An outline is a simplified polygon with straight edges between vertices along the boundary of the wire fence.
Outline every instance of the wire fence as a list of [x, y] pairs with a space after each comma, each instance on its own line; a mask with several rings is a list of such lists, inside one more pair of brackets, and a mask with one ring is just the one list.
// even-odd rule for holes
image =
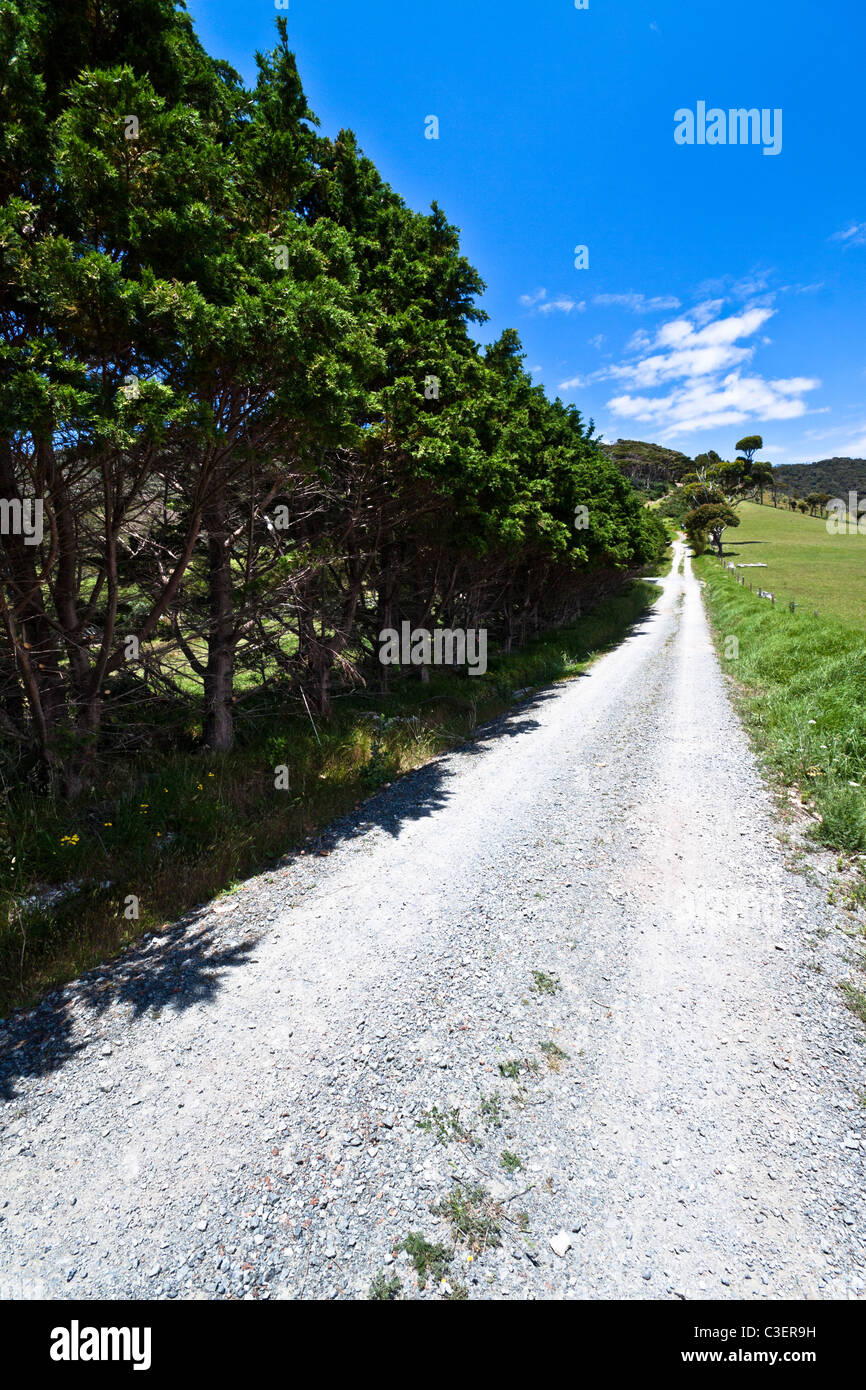
[[768, 590], [751, 578], [747, 579], [746, 575], [736, 573], [742, 569], [758, 569], [764, 567], [754, 564], [737, 564], [722, 556], [716, 556], [721, 567], [732, 574], [740, 586], [748, 588], [749, 592], [768, 600], [771, 606], [783, 608], [791, 612], [811, 612], [813, 617], [819, 617], [819, 611], [807, 603], [799, 602], [795, 596], [782, 594], [778, 589]]

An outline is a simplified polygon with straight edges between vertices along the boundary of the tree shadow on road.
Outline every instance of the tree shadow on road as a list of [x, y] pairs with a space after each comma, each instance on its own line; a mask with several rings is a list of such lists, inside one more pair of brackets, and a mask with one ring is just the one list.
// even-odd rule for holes
[[[12, 1101], [24, 1079], [51, 1075], [102, 1038], [90, 1036], [109, 1009], [121, 1009], [127, 1024], [146, 1023], [164, 1010], [180, 1011], [215, 999], [230, 972], [255, 959], [255, 947], [266, 929], [248, 915], [256, 906], [237, 893], [237, 909], [222, 913], [226, 898], [196, 906], [175, 923], [136, 942], [120, 956], [46, 996], [38, 1006], [17, 1012], [0, 1025], [0, 1100]], [[535, 714], [559, 695], [556, 683], [533, 692], [508, 711], [476, 729], [466, 741], [373, 794], [348, 815], [336, 820], [262, 873], [250, 874], [245, 884], [270, 875], [285, 876], [317, 855], [326, 856], [345, 842], [356, 840], [378, 828], [395, 837], [405, 823], [430, 817], [450, 800], [449, 782], [458, 775], [460, 759], [483, 757], [497, 741], [518, 737], [541, 727]], [[602, 649], [609, 650], [645, 631], [649, 612], [638, 618], [621, 637]], [[573, 673], [565, 681], [591, 678], [591, 670]], [[279, 887], [272, 898], [279, 903]]]

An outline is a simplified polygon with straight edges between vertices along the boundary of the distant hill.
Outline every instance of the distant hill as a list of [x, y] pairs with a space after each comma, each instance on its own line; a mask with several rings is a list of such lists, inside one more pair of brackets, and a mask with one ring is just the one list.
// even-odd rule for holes
[[833, 497], [846, 497], [850, 490], [866, 495], [866, 459], [853, 459], [839, 456], [812, 463], [774, 466], [774, 474], [783, 492], [788, 492], [798, 497], [805, 497], [811, 493], [826, 493]]
[[665, 489], [662, 485], [674, 483], [694, 467], [692, 459], [677, 451], [657, 444], [640, 441], [619, 439], [613, 444], [602, 444], [602, 450], [636, 486], [649, 490], [656, 488]]

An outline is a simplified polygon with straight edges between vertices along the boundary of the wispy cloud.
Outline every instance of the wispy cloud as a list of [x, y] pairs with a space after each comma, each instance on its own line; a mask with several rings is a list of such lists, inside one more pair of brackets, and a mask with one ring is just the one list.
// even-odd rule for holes
[[519, 301], [523, 306], [538, 313], [545, 314], [581, 312], [587, 307], [585, 301], [578, 301], [567, 295], [561, 295], [554, 299], [547, 299], [547, 289], [542, 288], [531, 294], [524, 294], [520, 296]]
[[843, 243], [846, 247], [866, 245], [866, 223], [852, 223], [847, 228], [837, 231], [830, 236], [829, 240]]
[[635, 313], [646, 313], [675, 310], [681, 307], [681, 301], [672, 295], [648, 297], [641, 293], [633, 292], [614, 294], [597, 294], [593, 300], [594, 304], [603, 307], [620, 307]]
[[636, 388], [649, 388], [671, 380], [710, 376], [748, 361], [754, 353], [754, 347], [739, 343], [739, 339], [753, 335], [772, 315], [772, 309], [758, 308], [696, 326], [689, 318], [683, 317], [664, 324], [655, 335], [652, 345], [656, 350], [633, 361], [610, 368], [611, 375]]
[[558, 313], [570, 313], [574, 311], [581, 312], [586, 310], [586, 301], [577, 301], [567, 296], [562, 296], [554, 300], [545, 302], [538, 305], [538, 312], [543, 314]]

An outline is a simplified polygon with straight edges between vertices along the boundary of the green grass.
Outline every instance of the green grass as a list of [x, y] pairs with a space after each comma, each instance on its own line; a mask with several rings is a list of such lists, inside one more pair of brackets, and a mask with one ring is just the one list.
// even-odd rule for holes
[[[640, 581], [619, 596], [605, 600], [574, 627], [546, 636], [507, 656], [491, 654], [488, 672], [481, 678], [434, 668], [428, 685], [410, 677], [394, 680], [392, 693], [379, 699], [363, 691], [339, 700], [333, 718], [314, 732], [303, 708], [282, 691], [256, 697], [254, 709], [239, 705], [237, 746], [228, 755], [210, 756], [196, 744], [198, 704], [173, 701], [154, 709], [150, 742], [130, 755], [100, 756], [95, 789], [76, 803], [14, 785], [0, 751], [0, 1017], [119, 953], [140, 937], [268, 867], [337, 818], [350, 812], [377, 788], [469, 738], [480, 725], [511, 708], [517, 689], [534, 688], [581, 674], [598, 655], [616, 645], [659, 593], [656, 586]], [[74, 894], [52, 904], [27, 908], [27, 897], [70, 882], [80, 885]], [[284, 763], [289, 769], [289, 790], [276, 790], [273, 769]], [[129, 921], [123, 914], [129, 897], [139, 898], [139, 917]], [[178, 728], [188, 731], [178, 748]]]
[[[744, 718], [766, 761], [783, 783], [800, 788], [805, 803], [823, 819], [811, 832], [818, 841], [851, 854], [866, 852], [866, 638], [858, 628], [770, 604], [745, 590], [708, 555], [695, 561], [696, 573], [706, 580], [705, 596], [723, 666], [738, 684]], [[730, 637], [736, 637], [739, 651], [735, 653]]]
[[747, 582], [774, 593], [778, 605], [785, 606], [792, 599], [811, 615], [815, 609], [820, 615], [866, 632], [866, 535], [830, 535], [824, 519], [745, 502], [737, 509], [741, 525], [724, 533], [725, 559], [744, 564], [764, 562], [768, 568], [737, 571]]

